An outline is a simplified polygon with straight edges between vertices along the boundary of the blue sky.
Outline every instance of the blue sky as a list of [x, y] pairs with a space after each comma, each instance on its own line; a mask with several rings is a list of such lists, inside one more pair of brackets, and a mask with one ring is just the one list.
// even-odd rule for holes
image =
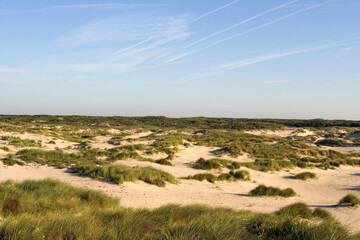
[[0, 0], [0, 114], [64, 114], [133, 116], [162, 115], [173, 117], [202, 116], [224, 117], [360, 119], [360, 2], [356, 0], [295, 0], [291, 1], [275, 0], [191, 0], [81, 1], [36, 0], [30, 1]]

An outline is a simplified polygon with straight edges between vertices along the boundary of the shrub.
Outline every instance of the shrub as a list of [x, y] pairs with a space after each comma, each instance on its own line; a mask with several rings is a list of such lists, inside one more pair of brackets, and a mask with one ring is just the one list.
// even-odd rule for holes
[[338, 205], [345, 204], [350, 204], [351, 206], [355, 206], [360, 205], [360, 199], [354, 195], [352, 194], [348, 194], [340, 200], [338, 204]]
[[72, 167], [73, 171], [82, 175], [88, 176], [94, 178], [99, 179], [99, 178], [119, 184], [121, 184], [126, 181], [135, 182], [133, 181], [141, 180], [150, 184], [161, 186], [165, 186], [165, 181], [175, 184], [179, 181], [172, 175], [163, 171], [159, 170], [149, 167], [130, 167], [118, 164], [110, 164], [102, 166], [98, 166], [92, 163], [79, 163]]
[[313, 210], [313, 215], [314, 217], [318, 217], [323, 219], [327, 219], [331, 218], [331, 214], [327, 211], [320, 208], [315, 208], [314, 212]]
[[240, 171], [236, 171], [233, 176], [235, 177], [233, 178], [244, 180], [250, 180], [250, 175], [248, 171], [246, 170], [238, 170]]
[[249, 195], [252, 196], [272, 196], [291, 197], [296, 195], [296, 194], [293, 189], [289, 188], [282, 190], [278, 188], [272, 187], [267, 187], [264, 185], [260, 185], [254, 189], [250, 191]]
[[15, 165], [16, 164], [23, 166], [24, 164], [24, 163], [16, 159], [15, 160], [15, 155], [13, 154], [8, 154], [7, 157], [6, 157], [2, 159], [0, 159], [0, 161], [2, 161], [4, 165], [11, 166]]
[[192, 176], [188, 176], [188, 179], [194, 179], [202, 181], [207, 180], [209, 182], [214, 183], [217, 179], [217, 177], [212, 174], [208, 173], [205, 173], [201, 174], [196, 174]]
[[277, 211], [276, 213], [280, 215], [284, 215], [294, 217], [311, 218], [312, 216], [312, 212], [305, 203], [298, 202], [300, 203], [295, 203], [284, 207]]
[[295, 179], [303, 180], [312, 179], [316, 179], [317, 177], [315, 173], [309, 172], [303, 172], [298, 174], [297, 174], [293, 177], [295, 177]]
[[158, 159], [160, 160], [157, 160], [154, 162], [162, 165], [165, 165], [172, 166], [172, 163], [166, 159]]

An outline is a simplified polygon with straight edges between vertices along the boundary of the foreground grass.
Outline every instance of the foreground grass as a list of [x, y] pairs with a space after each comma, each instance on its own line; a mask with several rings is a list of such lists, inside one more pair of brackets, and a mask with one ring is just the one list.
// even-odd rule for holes
[[149, 167], [130, 167], [118, 164], [111, 164], [100, 166], [94, 164], [88, 163], [79, 163], [72, 167], [73, 171], [80, 174], [98, 179], [102, 179], [120, 184], [127, 181], [132, 182], [139, 180], [162, 187], [166, 186], [166, 181], [177, 185], [178, 181], [173, 175], [166, 172]]
[[340, 200], [338, 204], [338, 205], [345, 204], [349, 204], [354, 207], [355, 206], [360, 205], [360, 199], [355, 196], [356, 195], [350, 194], [348, 194]]
[[254, 189], [250, 191], [249, 195], [252, 196], [272, 196], [291, 197], [296, 195], [296, 194], [294, 190], [290, 188], [287, 188], [283, 190], [275, 187], [268, 187], [264, 185], [260, 185]]
[[[43, 180], [41, 181], [27, 181], [20, 183], [6, 182], [0, 184], [0, 239], [36, 239], [157, 239], [259, 239], [334, 239], [349, 240], [356, 239], [360, 235], [352, 236], [338, 223], [331, 217], [323, 219], [316, 217], [317, 221], [304, 221], [300, 213], [294, 216], [294, 211], [281, 211], [277, 213], [269, 214], [254, 213], [249, 211], [237, 211], [224, 208], [213, 208], [201, 205], [191, 205], [184, 207], [173, 205], [167, 205], [153, 210], [125, 208], [118, 205], [118, 201], [101, 193], [73, 187], [53, 180]], [[306, 218], [314, 219], [314, 216], [306, 216]]]

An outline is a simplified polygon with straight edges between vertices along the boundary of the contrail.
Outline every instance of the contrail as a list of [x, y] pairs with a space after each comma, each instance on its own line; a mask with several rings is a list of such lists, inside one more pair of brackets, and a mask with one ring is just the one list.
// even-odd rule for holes
[[217, 67], [213, 68], [213, 70], [209, 69], [205, 69], [201, 72], [197, 73], [198, 74], [188, 76], [184, 79], [176, 82], [179, 83], [191, 81], [205, 78], [220, 74], [229, 71], [237, 69], [258, 63], [272, 60], [285, 57], [299, 54], [304, 53], [317, 51], [332, 48], [343, 46], [354, 43], [358, 42], [360, 39], [359, 37], [357, 38], [329, 43], [314, 47], [300, 49], [267, 55], [252, 57], [236, 61], [221, 65]]
[[257, 63], [271, 60], [288, 56], [296, 55], [297, 54], [316, 51], [326, 49], [342, 46], [349, 44], [349, 40], [345, 40], [343, 41], [335, 42], [322, 45], [316, 47], [300, 49], [281, 53], [277, 54], [262, 56], [245, 59], [220, 66], [215, 69], [218, 70], [213, 73], [216, 74], [231, 70], [236, 69], [250, 65]]
[[262, 12], [254, 16], [237, 23], [229, 27], [225, 28], [221, 30], [211, 34], [196, 41], [184, 47], [183, 49], [186, 49], [190, 47], [206, 40], [210, 38], [225, 32], [235, 28], [241, 25], [251, 21], [257, 18], [266, 14], [274, 11], [287, 6], [300, 0], [294, 0], [276, 7]]
[[236, 3], [240, 1], [241, 0], [236, 0], [232, 2], [231, 2], [220, 7], [206, 13], [194, 19], [193, 22], [197, 21], [203, 18], [216, 12], [220, 10]]
[[186, 53], [176, 56], [168, 60], [168, 62], [171, 62], [182, 58], [189, 55], [202, 51], [211, 47], [219, 44], [223, 42], [240, 36], [253, 31], [266, 27], [280, 21], [290, 17], [301, 13], [312, 9], [329, 3], [334, 1], [336, 0], [331, 0], [325, 2], [308, 7], [294, 12], [278, 18], [269, 22], [242, 32], [226, 38], [224, 38], [206, 46], [200, 49], [196, 50]]
[[154, 39], [155, 38], [150, 38], [146, 39], [130, 46], [120, 50], [114, 53], [115, 54], [119, 54], [126, 51], [138, 46], [143, 44], [144, 43], [148, 42]]

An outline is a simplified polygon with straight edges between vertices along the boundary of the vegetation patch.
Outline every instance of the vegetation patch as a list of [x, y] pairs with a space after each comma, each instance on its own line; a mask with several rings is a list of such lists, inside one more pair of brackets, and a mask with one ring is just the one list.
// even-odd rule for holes
[[315, 173], [309, 172], [303, 172], [298, 174], [297, 173], [294, 177], [296, 178], [294, 179], [304, 180], [313, 179], [317, 179], [317, 175]]
[[319, 219], [316, 223], [292, 216], [293, 212], [280, 214], [274, 213], [264, 214], [247, 211], [238, 211], [225, 208], [215, 208], [202, 205], [191, 205], [187, 206], [167, 205], [153, 210], [126, 208], [120, 206], [117, 200], [99, 192], [78, 188], [56, 181], [47, 179], [39, 181], [28, 181], [17, 183], [9, 181], [0, 183], [0, 239], [135, 239], [143, 239], [147, 240], [158, 239], [255, 239], [263, 240], [268, 239], [312, 239], [355, 240], [360, 235], [352, 235], [342, 226], [338, 222]]
[[87, 163], [79, 163], [72, 167], [73, 171], [82, 175], [91, 177], [97, 179], [102, 179], [120, 184], [124, 182], [134, 182], [139, 180], [162, 187], [166, 186], [166, 181], [177, 185], [178, 180], [172, 175], [163, 171], [159, 170], [149, 167], [130, 167], [118, 164], [111, 164], [100, 166], [95, 164]]
[[339, 205], [344, 204], [348, 204], [354, 207], [355, 206], [360, 205], [360, 199], [354, 195], [352, 194], [348, 194], [340, 200], [338, 204]]
[[196, 174], [192, 176], [188, 176], [187, 180], [188, 179], [193, 179], [201, 181], [207, 180], [209, 182], [214, 183], [217, 181], [231, 181], [244, 180], [242, 181], [250, 180], [250, 175], [248, 171], [244, 170], [240, 170], [235, 172], [233, 171], [228, 172], [230, 173], [224, 173], [217, 176], [214, 175], [209, 173], [204, 173]]
[[276, 214], [286, 216], [295, 217], [299, 217], [307, 219], [312, 219], [310, 218], [316, 217], [324, 219], [333, 219], [330, 213], [320, 208], [316, 208], [313, 212], [305, 203], [299, 202], [284, 207], [277, 211]]
[[291, 197], [296, 195], [295, 191], [291, 188], [281, 189], [274, 187], [268, 187], [264, 185], [260, 185], [254, 189], [250, 191], [249, 196], [274, 196], [287, 197]]
[[42, 146], [41, 141], [37, 141], [30, 139], [21, 139], [20, 137], [8, 136], [0, 136], [1, 139], [9, 142], [9, 145], [12, 145], [18, 147], [38, 147], [40, 148]]

